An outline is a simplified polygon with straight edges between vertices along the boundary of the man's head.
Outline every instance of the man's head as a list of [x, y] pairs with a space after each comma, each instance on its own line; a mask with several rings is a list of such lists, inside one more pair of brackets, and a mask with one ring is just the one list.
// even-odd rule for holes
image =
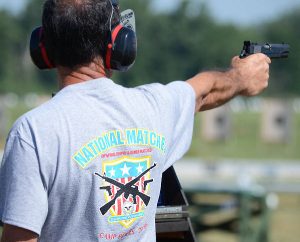
[[110, 30], [111, 26], [114, 27], [119, 23], [119, 12], [116, 8], [113, 10], [110, 0], [47, 0], [44, 5], [42, 22], [43, 26], [44, 40], [47, 51], [51, 57], [55, 62], [56, 65], [71, 68], [92, 62], [95, 58], [100, 57], [104, 59], [108, 42], [110, 38]]

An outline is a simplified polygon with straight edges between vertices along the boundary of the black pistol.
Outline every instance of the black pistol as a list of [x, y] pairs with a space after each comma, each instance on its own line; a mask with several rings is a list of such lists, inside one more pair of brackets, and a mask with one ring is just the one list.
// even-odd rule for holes
[[244, 41], [244, 45], [240, 55], [240, 58], [243, 58], [248, 56], [252, 54], [258, 53], [262, 53], [268, 56], [269, 58], [274, 59], [283, 58], [287, 58], [289, 54], [289, 45], [287, 44], [281, 43], [283, 44], [269, 44], [271, 43], [261, 44], [253, 43], [249, 41]]

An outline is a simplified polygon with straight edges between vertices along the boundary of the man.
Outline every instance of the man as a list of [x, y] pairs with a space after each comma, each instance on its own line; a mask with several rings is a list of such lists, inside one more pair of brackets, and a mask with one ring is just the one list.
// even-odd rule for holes
[[21, 117], [14, 125], [8, 137], [0, 174], [0, 217], [4, 225], [2, 242], [21, 241], [70, 241], [74, 242], [105, 241], [155, 241], [155, 213], [160, 190], [162, 172], [183, 156], [189, 147], [192, 135], [194, 113], [214, 108], [223, 104], [237, 95], [252, 96], [260, 93], [268, 84], [270, 59], [264, 55], [258, 54], [242, 59], [234, 56], [230, 70], [223, 72], [203, 72], [184, 82], [173, 82], [167, 85], [154, 84], [141, 86], [136, 88], [123, 88], [107, 78], [109, 71], [104, 63], [111, 26], [116, 26], [119, 18], [118, 11], [113, 9], [110, 0], [47, 0], [44, 5], [43, 18], [43, 28], [46, 46], [56, 64], [60, 90], [53, 99]]

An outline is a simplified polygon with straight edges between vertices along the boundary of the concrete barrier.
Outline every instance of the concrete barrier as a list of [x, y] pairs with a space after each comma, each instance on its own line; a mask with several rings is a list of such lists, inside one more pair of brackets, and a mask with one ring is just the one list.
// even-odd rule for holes
[[174, 166], [183, 188], [196, 187], [207, 187], [214, 188], [235, 187], [241, 189], [259, 186], [263, 186], [267, 191], [274, 192], [281, 192], [300, 193], [300, 161], [268, 160], [223, 160], [219, 160], [214, 162], [202, 160], [198, 158], [185, 158], [177, 162], [176, 162]]

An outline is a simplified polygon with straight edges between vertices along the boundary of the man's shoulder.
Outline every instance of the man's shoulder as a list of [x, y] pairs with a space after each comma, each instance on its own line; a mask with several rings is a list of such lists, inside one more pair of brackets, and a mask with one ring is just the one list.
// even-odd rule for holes
[[190, 96], [191, 96], [193, 99], [195, 95], [192, 87], [187, 82], [183, 81], [174, 81], [167, 84], [156, 83], [148, 84], [136, 87], [136, 89], [142, 92], [146, 95], [148, 95], [147, 94], [156, 99], [163, 100], [167, 102], [174, 102], [174, 99], [178, 100], [177, 99], [181, 96], [182, 98]]
[[187, 90], [187, 89], [191, 90], [193, 88], [185, 81], [174, 81], [166, 84], [158, 83], [145, 84], [140, 86], [135, 87], [137, 88], [135, 89], [142, 90], [148, 90], [157, 91], [178, 90]]

